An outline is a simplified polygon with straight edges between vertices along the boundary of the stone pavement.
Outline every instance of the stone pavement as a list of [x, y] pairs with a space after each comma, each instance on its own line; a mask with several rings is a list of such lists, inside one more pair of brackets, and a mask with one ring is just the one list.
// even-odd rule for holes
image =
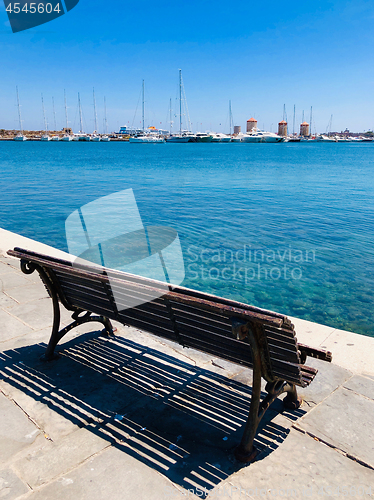
[[[52, 325], [52, 305], [37, 274], [25, 275], [20, 272], [18, 261], [2, 256], [0, 260], [0, 499], [66, 500], [207, 498], [247, 499], [268, 498], [374, 498], [374, 339], [295, 319], [299, 341], [315, 346], [324, 346], [333, 352], [333, 364], [308, 359], [307, 363], [320, 369], [310, 388], [298, 391], [305, 401], [296, 412], [284, 411], [280, 401], [275, 402], [262, 424], [256, 444], [260, 452], [255, 463], [245, 466], [235, 462], [232, 451], [239, 440], [247, 414], [251, 392], [251, 371], [191, 349], [185, 349], [136, 329], [119, 325], [114, 340], [101, 336], [94, 323], [73, 330], [60, 346], [61, 358], [49, 363], [40, 362]], [[69, 323], [70, 315], [65, 311], [62, 318], [65, 324]]]

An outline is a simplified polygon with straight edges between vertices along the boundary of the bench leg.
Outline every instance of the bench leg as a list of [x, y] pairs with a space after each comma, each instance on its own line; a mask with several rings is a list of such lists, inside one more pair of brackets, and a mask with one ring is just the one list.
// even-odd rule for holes
[[[91, 312], [86, 312], [82, 310], [76, 310], [72, 315], [73, 322], [69, 325], [61, 330], [59, 330], [60, 324], [60, 307], [57, 293], [50, 280], [48, 275], [42, 267], [28, 262], [24, 260], [21, 260], [21, 269], [24, 274], [31, 274], [36, 270], [37, 270], [52, 299], [53, 309], [53, 324], [51, 336], [45, 353], [42, 357], [43, 360], [48, 361], [52, 360], [58, 357], [54, 352], [55, 348], [64, 335], [65, 335], [72, 329], [86, 322], [97, 321], [102, 323], [104, 327], [103, 333], [105, 333], [108, 337], [114, 335], [114, 329], [109, 319], [103, 316], [91, 316]], [[81, 316], [82, 312], [85, 315]]]
[[[61, 330], [58, 330], [60, 321], [59, 320], [60, 313], [58, 300], [57, 302], [55, 312], [55, 319], [50, 340], [45, 354], [43, 358], [47, 361], [49, 361], [58, 357], [54, 352], [55, 348], [60, 340], [71, 330], [76, 327], [85, 323], [92, 322], [99, 322], [103, 324], [104, 328], [103, 333], [109, 337], [114, 335], [114, 329], [109, 319], [103, 316], [95, 316], [88, 312], [81, 316], [82, 311], [75, 311], [72, 316], [73, 322]], [[58, 318], [58, 324], [57, 321], [57, 316]]]
[[299, 408], [301, 406], [302, 400], [297, 394], [297, 390], [295, 385], [287, 383], [284, 388], [284, 392], [287, 392], [287, 394], [283, 401], [285, 408], [292, 410]]
[[254, 440], [261, 417], [259, 413], [261, 394], [261, 359], [259, 349], [256, 341], [254, 338], [251, 344], [253, 359], [253, 378], [252, 393], [249, 413], [242, 438], [240, 444], [235, 451], [235, 457], [239, 462], [250, 463], [254, 461], [257, 453], [257, 451], [253, 444]]

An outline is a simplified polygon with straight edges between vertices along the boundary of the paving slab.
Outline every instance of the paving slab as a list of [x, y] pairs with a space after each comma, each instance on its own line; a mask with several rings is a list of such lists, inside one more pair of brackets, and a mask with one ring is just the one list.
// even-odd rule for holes
[[4, 463], [15, 455], [16, 453], [32, 444], [40, 432], [40, 430], [30, 421], [22, 410], [11, 401], [8, 400], [2, 392], [0, 392], [0, 463]]
[[359, 335], [342, 330], [335, 330], [324, 343], [325, 347], [333, 353], [333, 363], [341, 366], [357, 374], [368, 375], [374, 376], [374, 342], [373, 337], [368, 337], [363, 335]]
[[17, 267], [17, 262], [15, 261], [12, 262], [13, 265], [12, 265], [8, 262], [4, 262], [0, 261], [0, 276], [5, 275], [3, 274], [8, 274], [11, 272], [16, 270], [19, 271], [19, 264]]
[[32, 330], [31, 326], [27, 325], [19, 319], [13, 316], [9, 313], [1, 309], [0, 310], [0, 349], [1, 347], [1, 343], [14, 338], [19, 337], [26, 334], [31, 332]]
[[37, 424], [39, 428], [43, 430], [47, 439], [52, 439], [53, 441], [57, 441], [65, 436], [78, 429], [78, 422], [71, 419], [69, 414], [65, 414], [60, 411], [49, 401], [36, 400], [32, 395], [26, 394], [30, 390], [15, 387], [11, 384], [3, 380], [1, 383], [2, 390], [18, 404]]
[[331, 334], [335, 329], [334, 327], [318, 324], [305, 320], [293, 317], [290, 318], [295, 327], [296, 335], [299, 342], [309, 345], [313, 347], [317, 347], [322, 346], [324, 342]]
[[31, 281], [24, 275], [21, 271], [8, 268], [8, 272], [1, 275], [2, 290], [8, 291], [16, 287], [27, 285], [29, 285]]
[[6, 292], [1, 291], [1, 277], [0, 280], [0, 308], [5, 308], [13, 306], [17, 304], [17, 301], [12, 298], [5, 293]]
[[30, 326], [34, 329], [42, 329], [49, 326], [52, 327], [53, 319], [53, 313], [52, 302], [50, 298], [44, 298], [42, 299], [36, 300], [26, 303], [18, 304], [7, 309], [8, 312]]
[[40, 280], [38, 283], [30, 283], [26, 285], [13, 288], [7, 290], [7, 294], [19, 303], [26, 303], [38, 299], [49, 298], [49, 296], [46, 289]]
[[47, 255], [51, 255], [55, 257], [68, 260], [73, 258], [70, 254], [29, 238], [6, 230], [0, 227], [0, 255], [6, 258], [6, 252], [11, 249], [18, 247], [36, 252], [43, 253]]
[[374, 380], [371, 378], [355, 375], [346, 382], [344, 383], [344, 387], [364, 396], [374, 400]]
[[337, 451], [293, 429], [281, 446], [264, 459], [245, 467], [215, 488], [208, 497], [214, 499], [218, 498], [223, 500], [225, 498], [234, 500], [288, 498], [302, 499], [307, 498], [314, 500], [331, 497], [336, 498], [372, 498], [374, 494], [373, 471], [346, 457]]
[[[96, 457], [90, 460], [75, 470], [32, 494], [29, 498], [33, 500], [63, 500], [75, 498], [81, 500], [100, 500], [107, 498], [114, 500], [132, 499], [147, 500], [162, 500], [175, 491], [180, 498], [187, 497], [187, 492], [180, 487], [175, 486], [169, 480], [123, 451], [113, 448], [109, 448]], [[190, 493], [189, 498], [198, 498]]]
[[335, 364], [312, 358], [307, 358], [305, 365], [318, 369], [318, 373], [312, 383], [307, 388], [298, 388], [298, 393], [303, 399], [307, 405], [315, 405], [321, 402], [345, 382], [352, 377], [352, 372]]
[[[5, 352], [10, 351], [8, 354], [11, 355], [11, 351], [17, 351], [19, 349], [26, 346], [34, 346], [38, 344], [44, 345], [41, 347], [40, 356], [41, 356], [45, 350], [49, 339], [51, 334], [51, 327], [46, 327], [48, 328], [37, 330], [33, 330], [29, 329], [27, 333], [19, 337], [8, 340], [4, 342], [0, 343], [0, 352]], [[70, 339], [74, 337], [71, 336]]]
[[43, 446], [24, 457], [13, 464], [14, 469], [23, 480], [34, 489], [39, 486], [50, 481], [74, 468], [90, 457], [108, 447], [110, 443], [95, 433], [93, 428], [80, 429], [70, 434], [63, 439], [56, 442], [46, 442]]
[[27, 493], [29, 489], [26, 484], [25, 485], [11, 469], [5, 469], [0, 471], [0, 496], [1, 500], [15, 500]]
[[[302, 429], [327, 442], [327, 443], [340, 449], [352, 456], [363, 461], [370, 466], [374, 468], [374, 401], [343, 388], [339, 388], [319, 405], [299, 420], [297, 425]], [[374, 479], [374, 472], [372, 472]]]

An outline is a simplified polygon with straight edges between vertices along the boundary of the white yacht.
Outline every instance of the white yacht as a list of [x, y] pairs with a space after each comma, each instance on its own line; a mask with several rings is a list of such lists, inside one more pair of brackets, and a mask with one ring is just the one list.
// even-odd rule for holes
[[59, 136], [52, 136], [51, 139], [51, 141], [58, 142], [60, 140]]
[[319, 142], [336, 142], [334, 138], [323, 134], [319, 136], [315, 139]]
[[226, 135], [222, 133], [212, 133], [212, 141], [210, 142], [217, 142], [221, 143], [225, 142], [229, 142], [231, 141], [231, 137]]
[[69, 142], [73, 140], [73, 137], [70, 135], [67, 134], [63, 136], [60, 140], [64, 142]]
[[257, 131], [250, 134], [244, 134], [243, 139], [242, 137], [242, 142], [249, 143], [275, 143], [282, 142], [284, 139], [280, 136], [274, 133], [268, 132]]
[[47, 134], [45, 134], [41, 137], [41, 141], [51, 141], [51, 137]]
[[169, 136], [166, 140], [166, 142], [175, 143], [181, 143], [196, 142], [196, 137], [194, 134], [190, 133], [180, 133], [178, 134], [174, 134]]
[[244, 134], [240, 133], [236, 135], [233, 135], [231, 138], [231, 142], [239, 143], [244, 141], [242, 141], [242, 140], [244, 136]]
[[165, 138], [157, 135], [155, 134], [148, 134], [146, 135], [140, 135], [134, 136], [129, 138], [129, 142], [132, 143], [163, 143], [165, 142]]
[[208, 133], [197, 132], [196, 134], [196, 138], [197, 142], [209, 143], [212, 142], [213, 137], [214, 136]]
[[110, 137], [106, 135], [105, 135], [101, 137], [101, 141], [105, 142], [109, 142], [110, 141]]

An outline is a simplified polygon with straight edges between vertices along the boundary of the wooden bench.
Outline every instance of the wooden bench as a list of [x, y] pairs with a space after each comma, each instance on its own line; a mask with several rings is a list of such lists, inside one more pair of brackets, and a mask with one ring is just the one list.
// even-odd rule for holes
[[[110, 320], [115, 320], [125, 325], [130, 325], [176, 342], [185, 347], [190, 347], [253, 369], [252, 394], [248, 417], [241, 442], [236, 451], [237, 459], [244, 462], [252, 462], [257, 454], [253, 444], [258, 426], [266, 410], [280, 394], [286, 393], [283, 403], [287, 408], [296, 409], [300, 404], [295, 386], [307, 387], [313, 380], [318, 370], [304, 365], [308, 356], [331, 362], [331, 352], [316, 349], [297, 343], [293, 324], [286, 316], [237, 302], [181, 287], [167, 285], [167, 292], [163, 283], [92, 265], [81, 265], [77, 267], [69, 262], [18, 248], [8, 251], [9, 255], [21, 259], [21, 268], [24, 273], [30, 274], [37, 270], [53, 301], [54, 317], [51, 337], [44, 357], [47, 361], [53, 359], [55, 347], [65, 334], [78, 325], [96, 320], [103, 324], [107, 335], [113, 335], [113, 328]], [[73, 323], [60, 330], [60, 303], [72, 313]], [[134, 297], [142, 299], [159, 292], [159, 297], [132, 308], [121, 308]], [[261, 377], [266, 381], [266, 396], [261, 402]], [[122, 307], [117, 308], [119, 297]], [[115, 289], [116, 301], [112, 290]]]

